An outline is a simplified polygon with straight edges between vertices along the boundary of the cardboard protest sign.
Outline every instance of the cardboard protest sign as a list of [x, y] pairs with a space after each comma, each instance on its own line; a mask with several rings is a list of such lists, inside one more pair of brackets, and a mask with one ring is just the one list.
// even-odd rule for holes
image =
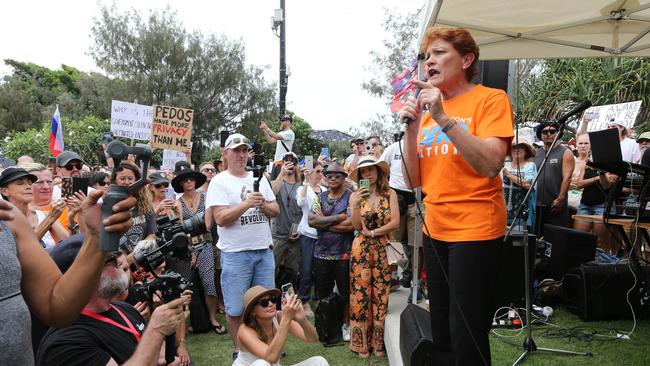
[[125, 102], [121, 101], [113, 100], [111, 106], [111, 132], [116, 136], [145, 141], [149, 141], [151, 137], [152, 113], [152, 107], [138, 104]]
[[161, 168], [163, 170], [174, 170], [176, 162], [181, 161], [187, 161], [187, 157], [184, 153], [174, 150], [164, 149], [163, 154]]
[[633, 102], [596, 106], [592, 106], [585, 111], [580, 121], [581, 124], [585, 120], [589, 120], [588, 131], [596, 131], [606, 129], [610, 120], [614, 119], [623, 120], [628, 128], [633, 127], [642, 103], [642, 100]]
[[169, 106], [153, 105], [153, 120], [151, 128], [151, 144], [152, 148], [156, 148], [169, 149], [179, 151], [185, 151], [190, 145], [192, 131], [193, 111], [194, 110]]

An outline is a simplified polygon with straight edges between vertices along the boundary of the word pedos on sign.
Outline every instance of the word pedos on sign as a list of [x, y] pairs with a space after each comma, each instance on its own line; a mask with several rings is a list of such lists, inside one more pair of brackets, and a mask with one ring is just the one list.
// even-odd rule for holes
[[194, 110], [176, 107], [157, 105], [152, 106], [153, 114], [151, 136], [151, 144], [153, 148], [160, 148], [181, 151], [185, 151], [191, 144], [192, 125]]

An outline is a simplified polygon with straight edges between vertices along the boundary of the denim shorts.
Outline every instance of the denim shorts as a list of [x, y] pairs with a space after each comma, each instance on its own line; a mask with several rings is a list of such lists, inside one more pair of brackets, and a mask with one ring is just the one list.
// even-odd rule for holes
[[578, 206], [577, 213], [579, 215], [603, 215], [605, 208], [605, 203], [594, 205], [581, 204]]
[[226, 312], [230, 316], [235, 317], [239, 316], [243, 313], [244, 307], [243, 300], [245, 292], [250, 288], [256, 285], [260, 285], [268, 289], [275, 288], [275, 266], [273, 252], [271, 249], [262, 249], [237, 252], [221, 252], [221, 264], [222, 268], [221, 281], [222, 290]]

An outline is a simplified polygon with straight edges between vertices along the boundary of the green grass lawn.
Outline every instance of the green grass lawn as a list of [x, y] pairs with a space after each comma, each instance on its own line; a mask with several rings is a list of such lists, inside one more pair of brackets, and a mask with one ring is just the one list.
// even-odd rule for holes
[[[533, 337], [539, 347], [552, 348], [575, 351], [593, 352], [593, 357], [559, 355], [541, 352], [534, 354], [534, 360], [527, 360], [524, 365], [596, 365], [600, 366], [631, 365], [650, 365], [650, 320], [639, 320], [630, 340], [614, 339], [602, 337], [595, 337], [590, 341], [569, 336], [569, 332], [559, 333], [560, 328], [549, 326], [533, 326]], [[281, 361], [282, 365], [288, 366], [315, 355], [323, 355], [332, 366], [345, 365], [388, 365], [388, 358], [378, 359], [373, 356], [367, 360], [360, 359], [353, 353], [349, 351], [348, 344], [326, 348], [318, 344], [305, 344], [290, 337], [286, 347], [287, 357]], [[190, 355], [197, 366], [208, 365], [212, 366], [231, 365], [232, 343], [229, 335], [217, 335], [211, 332], [202, 334], [189, 334], [187, 338]], [[611, 330], [618, 330], [627, 333], [632, 327], [632, 321], [590, 322], [583, 322], [577, 317], [560, 307], [549, 321], [565, 330], [578, 327], [586, 334], [598, 333], [605, 335]], [[492, 365], [510, 365], [522, 352], [521, 344], [525, 334], [514, 338], [503, 338], [492, 334], [491, 339]], [[498, 330], [501, 334], [512, 335], [512, 331]], [[225, 322], [222, 316], [218, 320]]]

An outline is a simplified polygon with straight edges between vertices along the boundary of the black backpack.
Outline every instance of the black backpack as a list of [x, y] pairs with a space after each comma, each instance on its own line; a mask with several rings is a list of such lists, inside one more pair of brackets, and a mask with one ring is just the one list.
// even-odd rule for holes
[[315, 327], [319, 336], [319, 340], [325, 347], [337, 345], [342, 343], [342, 332], [341, 328], [343, 324], [343, 311], [344, 307], [343, 301], [339, 295], [335, 293], [331, 293], [331, 294], [320, 300], [315, 312]]

